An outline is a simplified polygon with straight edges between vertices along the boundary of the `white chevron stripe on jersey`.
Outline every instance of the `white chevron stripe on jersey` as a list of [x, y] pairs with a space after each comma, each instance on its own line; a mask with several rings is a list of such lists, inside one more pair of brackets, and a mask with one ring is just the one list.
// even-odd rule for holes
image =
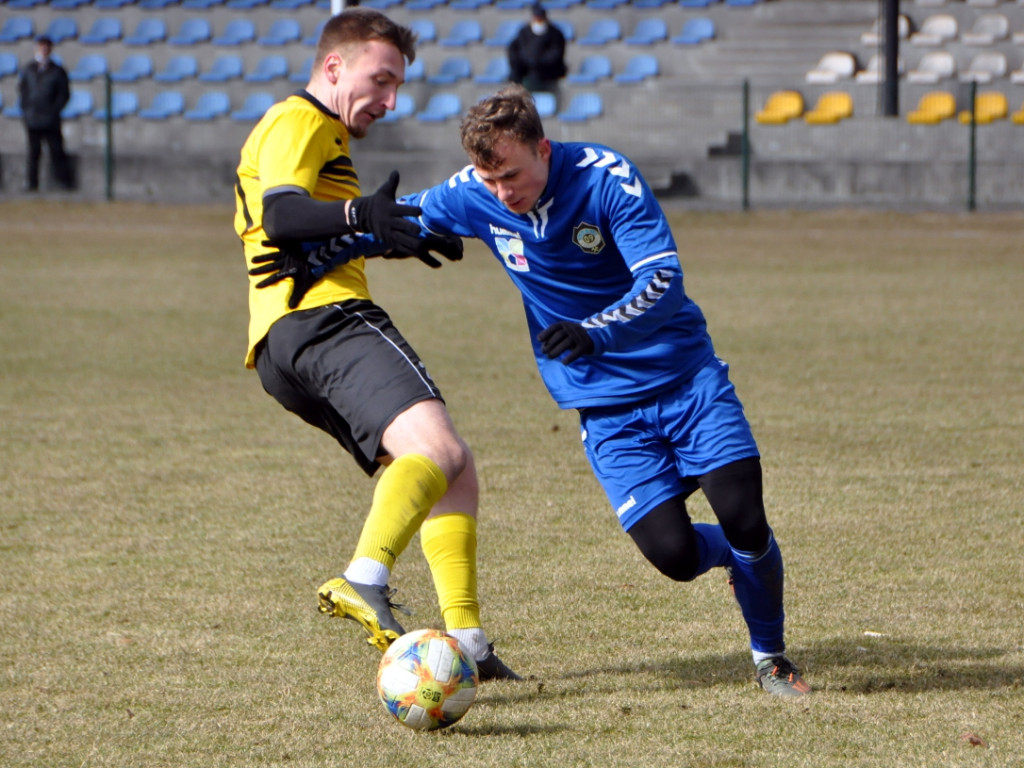
[[615, 323], [624, 323], [640, 316], [647, 310], [656, 304], [659, 299], [666, 293], [671, 280], [671, 273], [660, 270], [655, 274], [650, 283], [629, 301], [621, 305], [588, 318], [582, 322], [583, 328], [600, 328]]

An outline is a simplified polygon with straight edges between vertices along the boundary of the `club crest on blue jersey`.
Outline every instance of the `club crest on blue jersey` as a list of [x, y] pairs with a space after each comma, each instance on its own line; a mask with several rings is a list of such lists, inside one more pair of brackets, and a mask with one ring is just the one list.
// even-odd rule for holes
[[573, 242], [585, 252], [591, 254], [597, 254], [605, 247], [605, 241], [601, 232], [597, 226], [592, 225], [582, 222], [573, 229]]
[[525, 256], [523, 241], [517, 237], [509, 238], [495, 237], [495, 246], [503, 262], [508, 269], [518, 272], [530, 272], [528, 261]]

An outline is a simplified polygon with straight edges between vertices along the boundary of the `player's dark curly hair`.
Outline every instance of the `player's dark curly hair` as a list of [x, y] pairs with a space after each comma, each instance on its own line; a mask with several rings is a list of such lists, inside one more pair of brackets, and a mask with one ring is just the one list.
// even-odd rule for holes
[[355, 7], [342, 12], [332, 17], [326, 22], [318, 42], [314, 65], [314, 69], [321, 65], [329, 53], [351, 46], [372, 41], [379, 41], [390, 43], [402, 53], [409, 64], [415, 60], [416, 34], [408, 27], [398, 24], [380, 12], [372, 9]]
[[544, 138], [543, 126], [531, 94], [522, 85], [509, 85], [491, 96], [483, 99], [468, 110], [460, 125], [462, 146], [473, 164], [486, 170], [494, 169], [502, 160], [494, 155], [495, 146], [501, 139], [508, 139], [536, 148], [538, 142]]

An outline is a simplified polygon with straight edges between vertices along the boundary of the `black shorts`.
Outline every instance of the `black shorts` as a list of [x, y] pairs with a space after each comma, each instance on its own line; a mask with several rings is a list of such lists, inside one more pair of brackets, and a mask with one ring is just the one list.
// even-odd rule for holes
[[366, 300], [353, 300], [317, 308], [289, 313], [275, 322], [257, 352], [256, 366], [263, 388], [288, 410], [335, 437], [368, 475], [373, 475], [380, 463], [382, 434], [392, 421], [415, 403], [442, 397], [422, 362], [383, 309]]

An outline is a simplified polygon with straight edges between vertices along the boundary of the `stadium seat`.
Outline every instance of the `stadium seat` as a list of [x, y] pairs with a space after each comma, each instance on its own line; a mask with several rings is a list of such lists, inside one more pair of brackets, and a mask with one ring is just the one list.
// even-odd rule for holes
[[238, 46], [252, 42], [256, 39], [256, 29], [255, 24], [250, 18], [236, 18], [229, 21], [220, 34], [211, 40], [212, 44], [218, 46]]
[[210, 23], [206, 18], [194, 17], [183, 21], [177, 33], [168, 38], [167, 43], [171, 45], [190, 46], [210, 41], [212, 36]]
[[624, 38], [623, 42], [627, 45], [637, 45], [648, 46], [664, 41], [668, 38], [668, 26], [664, 19], [657, 17], [648, 17], [640, 20], [637, 24], [632, 34]]
[[80, 58], [74, 67], [68, 71], [68, 77], [71, 82], [86, 82], [98, 77], [105, 75], [109, 70], [108, 62], [106, 56], [102, 54], [86, 54]]
[[447, 5], [449, 9], [460, 11], [475, 11], [484, 6], [490, 5], [491, 0], [449, 0]]
[[724, 0], [725, 6], [738, 7], [751, 7], [760, 4], [764, 0]]
[[802, 95], [798, 91], [786, 90], [774, 92], [769, 96], [763, 108], [754, 114], [757, 123], [765, 125], [775, 125], [786, 124], [789, 120], [802, 116], [804, 109], [804, 103]]
[[632, 5], [633, 8], [644, 9], [659, 9], [666, 5], [674, 4], [674, 0], [633, 0]]
[[830, 84], [853, 78], [856, 71], [856, 61], [853, 55], [847, 52], [839, 51], [833, 51], [823, 55], [815, 67], [806, 73], [805, 82], [815, 84]]
[[976, 55], [971, 61], [966, 69], [960, 73], [959, 81], [966, 82], [991, 83], [994, 79], [1004, 77], [1008, 71], [1006, 55], [998, 51], [986, 51]]
[[434, 85], [445, 85], [452, 84], [471, 78], [472, 70], [470, 61], [468, 58], [460, 56], [451, 56], [442, 61], [438, 70], [434, 75], [427, 77], [427, 82]]
[[588, 9], [598, 11], [612, 11], [623, 5], [628, 4], [630, 0], [586, 0], [585, 4]]
[[686, 20], [679, 34], [671, 38], [672, 44], [685, 45], [696, 45], [706, 41], [716, 38], [716, 26], [712, 19], [704, 17], [698, 17]]
[[[522, 10], [530, 8], [534, 4], [536, 0], [496, 0], [495, 7], [501, 10]], [[546, 4], [546, 7], [550, 8], [551, 6]]]
[[[883, 32], [883, 23], [881, 18], [877, 18], [874, 22], [870, 30], [861, 34], [860, 40], [863, 45], [873, 47], [878, 47], [884, 43]], [[909, 17], [905, 14], [899, 14], [897, 25], [897, 35], [899, 40], [905, 40], [909, 37], [911, 27]]]
[[1009, 22], [1006, 15], [999, 13], [981, 14], [975, 21], [970, 31], [962, 33], [961, 40], [965, 45], [980, 46], [991, 46], [1000, 41], [1008, 39], [1009, 35]]
[[273, 46], [278, 47], [287, 45], [291, 43], [300, 41], [302, 36], [301, 26], [299, 22], [292, 18], [282, 18], [274, 21], [267, 30], [266, 34], [258, 38], [257, 43], [263, 46]]
[[[45, 4], [47, 0], [7, 0], [6, 6], [10, 9], [31, 9], [39, 5]], [[19, 118], [20, 116], [20, 110], [19, 112]]]
[[181, 7], [190, 10], [208, 10], [214, 7], [223, 5], [227, 0], [181, 0]]
[[417, 43], [422, 44], [433, 43], [437, 41], [437, 30], [435, 22], [430, 19], [414, 19], [409, 23], [409, 27], [417, 34]]
[[401, 5], [402, 0], [364, 0], [361, 4], [366, 7], [372, 8], [376, 10], [384, 11], [395, 5]]
[[141, 79], [152, 77], [153, 71], [152, 58], [147, 54], [135, 54], [126, 57], [116, 69], [110, 73], [111, 80], [115, 82], [135, 82]]
[[70, 93], [70, 97], [68, 102], [61, 111], [61, 115], [62, 119], [69, 120], [74, 119], [91, 114], [94, 109], [94, 104], [92, 95], [90, 91], [72, 89]]
[[183, 116], [186, 120], [197, 121], [209, 121], [228, 114], [230, 109], [230, 101], [227, 93], [220, 91], [206, 91], [201, 93], [193, 109], [186, 111]]
[[316, 46], [319, 41], [320, 36], [327, 21], [325, 20], [318, 23], [313, 32], [302, 40], [302, 44], [311, 47]]
[[51, 10], [73, 10], [92, 2], [92, 0], [50, 0], [49, 6]]
[[474, 82], [480, 84], [500, 84], [508, 82], [510, 75], [510, 68], [507, 56], [503, 55], [491, 58], [483, 71], [474, 77]]
[[177, 55], [169, 58], [163, 68], [152, 76], [154, 81], [164, 83], [179, 82], [196, 78], [198, 74], [198, 63], [196, 57], [191, 55]]
[[837, 91], [823, 93], [813, 108], [803, 116], [806, 123], [816, 125], [830, 125], [853, 116], [853, 100], [849, 93]]
[[909, 124], [936, 124], [955, 116], [956, 104], [954, 96], [950, 93], [942, 91], [932, 91], [922, 95], [916, 108], [906, 115]]
[[[855, 76], [856, 83], [869, 84], [876, 84], [884, 81], [884, 71], [883, 66], [884, 58], [882, 54], [875, 53], [871, 56], [865, 69], [859, 72]], [[897, 62], [897, 75], [901, 77], [904, 73], [904, 69], [902, 57], [898, 57]]]
[[315, 0], [271, 0], [270, 7], [276, 10], [282, 10], [293, 11], [313, 4]]
[[238, 79], [243, 76], [243, 61], [241, 57], [237, 55], [221, 55], [214, 60], [207, 71], [199, 74], [197, 79], [202, 82], [225, 82], [231, 80]]
[[[111, 94], [110, 115], [110, 120], [119, 120], [136, 113], [139, 107], [139, 102], [137, 93], [130, 91], [124, 91], [116, 90]], [[98, 120], [107, 120], [107, 109], [105, 105], [93, 111], [93, 117]]]
[[177, 5], [179, 0], [139, 0], [138, 5], [139, 8], [147, 10], [162, 10], [172, 5]]
[[425, 79], [425, 67], [423, 57], [418, 57], [417, 59], [406, 67], [405, 78], [407, 83], [422, 81]]
[[63, 42], [69, 40], [75, 40], [78, 36], [78, 26], [76, 20], [71, 17], [58, 17], [51, 20], [43, 33], [47, 37], [53, 41], [54, 45], [58, 45]]
[[453, 25], [446, 36], [441, 37], [438, 42], [442, 47], [466, 47], [472, 44], [479, 43], [483, 40], [483, 32], [480, 22], [475, 19], [459, 19]]
[[404, 92], [399, 92], [396, 98], [396, 106], [394, 110], [390, 110], [377, 122], [386, 122], [384, 123], [396, 122], [411, 116], [415, 113], [415, 102], [413, 97], [409, 94]]
[[613, 78], [615, 82], [621, 84], [633, 84], [640, 83], [650, 78], [655, 77], [661, 72], [657, 56], [646, 54], [640, 54], [632, 57], [627, 61], [624, 70]]
[[10, 76], [16, 75], [18, 72], [19, 64], [18, 59], [16, 54], [9, 52], [0, 52], [0, 79]]
[[95, 20], [87, 31], [79, 37], [79, 43], [86, 45], [102, 45], [122, 39], [123, 33], [121, 21], [119, 17], [102, 17]]
[[1010, 118], [1013, 124], [1020, 125], [1024, 125], [1024, 104], [1022, 104], [1020, 109], [1013, 112]]
[[925, 19], [918, 32], [911, 35], [909, 39], [910, 44], [916, 46], [940, 46], [956, 38], [959, 31], [957, 19], [951, 14], [935, 14]]
[[567, 42], [572, 42], [576, 39], [575, 29], [573, 22], [567, 19], [555, 19], [549, 21], [562, 32]]
[[610, 58], [602, 53], [583, 57], [577, 70], [567, 75], [567, 82], [573, 84], [591, 84], [612, 77], [612, 64]]
[[10, 119], [19, 120], [23, 117], [20, 107], [17, 101], [4, 109], [3, 110], [3, 116]]
[[1014, 84], [1020, 85], [1024, 85], [1024, 63], [1020, 68], [1009, 73], [1010, 77], [1010, 82]]
[[932, 51], [924, 55], [916, 68], [909, 71], [907, 75], [907, 82], [931, 84], [954, 77], [956, 73], [956, 63], [952, 53], [944, 51]]
[[0, 43], [14, 43], [24, 39], [29, 39], [33, 37], [34, 33], [34, 22], [32, 18], [27, 16], [13, 16], [6, 19], [0, 31]]
[[252, 10], [269, 4], [270, 0], [226, 0], [225, 7], [236, 10]]
[[599, 93], [592, 92], [575, 94], [566, 108], [557, 114], [558, 120], [566, 122], [584, 122], [603, 114], [603, 100]]
[[166, 22], [161, 18], [143, 18], [132, 32], [123, 38], [122, 43], [127, 46], [147, 46], [162, 42], [167, 38]]
[[[1008, 115], [1008, 100], [1004, 93], [997, 91], [976, 94], [974, 109], [974, 120], [976, 125], [986, 125], [998, 120], [1005, 119]], [[972, 120], [971, 109], [960, 111], [958, 118], [961, 124], [970, 124]]]
[[441, 122], [457, 116], [461, 113], [462, 107], [460, 97], [453, 93], [435, 93], [429, 100], [423, 110], [415, 115], [416, 120], [422, 122]]
[[154, 96], [149, 106], [139, 111], [138, 116], [143, 119], [152, 120], [165, 120], [173, 116], [181, 115], [184, 111], [184, 96], [180, 91], [168, 90], [157, 92]]
[[706, 8], [718, 2], [718, 0], [679, 0], [678, 5], [682, 8]]
[[579, 45], [588, 46], [603, 46], [621, 39], [621, 27], [619, 21], [613, 18], [601, 18], [592, 22], [586, 33], [577, 41]]
[[286, 79], [288, 76], [289, 67], [287, 58], [282, 55], [269, 55], [260, 59], [252, 71], [245, 75], [243, 79], [247, 82], [258, 82], [263, 83], [278, 79]]
[[306, 58], [298, 68], [288, 76], [289, 81], [295, 83], [304, 84], [308, 83], [311, 77], [313, 61], [314, 57], [311, 56]]
[[522, 20], [514, 19], [507, 19], [500, 22], [491, 36], [484, 39], [483, 42], [484, 46], [506, 48], [514, 40], [523, 24]]
[[429, 11], [439, 6], [445, 5], [448, 0], [407, 0], [404, 5], [404, 9], [411, 11]]
[[249, 121], [254, 122], [258, 121], [275, 102], [274, 96], [270, 93], [266, 92], [256, 92], [248, 94], [241, 108], [235, 111], [230, 114], [231, 119], [237, 121]]
[[[582, 5], [585, 0], [547, 0], [542, 5], [549, 11], [567, 11], [578, 5]], [[528, 7], [534, 3], [528, 3]]]
[[118, 10], [123, 8], [128, 5], [134, 5], [137, 0], [94, 0], [93, 7], [100, 10]]
[[532, 93], [538, 114], [542, 119], [555, 115], [557, 108], [557, 100], [555, 94], [543, 91]]

